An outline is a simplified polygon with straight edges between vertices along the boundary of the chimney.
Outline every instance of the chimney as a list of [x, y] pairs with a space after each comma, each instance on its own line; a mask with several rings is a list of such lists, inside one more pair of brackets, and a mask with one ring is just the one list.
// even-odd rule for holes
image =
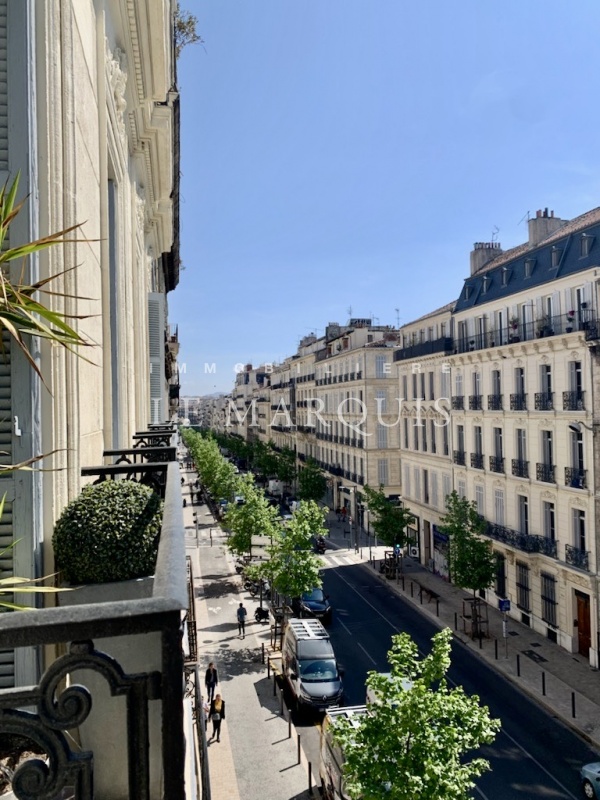
[[529, 243], [530, 247], [535, 247], [542, 241], [565, 225], [568, 221], [555, 217], [553, 210], [549, 211], [547, 207], [542, 210], [537, 210], [535, 217], [528, 220], [529, 232]]
[[485, 265], [498, 256], [503, 252], [499, 242], [475, 242], [470, 255], [470, 274], [473, 275], [482, 269]]

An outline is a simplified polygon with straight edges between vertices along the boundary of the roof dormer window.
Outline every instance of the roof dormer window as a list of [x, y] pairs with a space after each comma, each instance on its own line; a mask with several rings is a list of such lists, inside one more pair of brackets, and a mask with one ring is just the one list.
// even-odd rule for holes
[[583, 233], [580, 240], [580, 257], [584, 257], [588, 256], [591, 250], [593, 242], [595, 237], [591, 234]]
[[503, 267], [502, 270], [501, 274], [501, 278], [502, 286], [504, 286], [508, 285], [510, 275], [510, 271], [507, 267]]
[[491, 283], [491, 279], [488, 275], [483, 278], [482, 287], [482, 292], [486, 294], [488, 290]]
[[465, 287], [465, 299], [467, 300], [470, 298], [472, 290], [472, 286], [467, 284]]
[[536, 259], [534, 258], [526, 258], [524, 264], [525, 278], [531, 277], [534, 270]]
[[551, 268], [557, 268], [560, 264], [563, 252], [562, 248], [553, 245], [551, 253]]

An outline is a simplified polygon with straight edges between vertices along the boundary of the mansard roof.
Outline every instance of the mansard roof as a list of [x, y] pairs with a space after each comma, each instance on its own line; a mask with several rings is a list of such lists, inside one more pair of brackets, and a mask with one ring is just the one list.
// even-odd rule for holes
[[[577, 272], [582, 272], [600, 264], [600, 207], [589, 211], [566, 223], [532, 248], [527, 242], [500, 254], [476, 273], [466, 279], [454, 311], [459, 312], [522, 292]], [[591, 239], [588, 255], [582, 255], [581, 240], [584, 236]]]

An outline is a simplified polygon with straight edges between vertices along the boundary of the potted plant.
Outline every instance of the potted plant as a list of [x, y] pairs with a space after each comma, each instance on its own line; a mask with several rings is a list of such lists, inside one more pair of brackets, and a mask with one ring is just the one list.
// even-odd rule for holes
[[541, 315], [537, 320], [537, 334], [538, 338], [546, 336], [553, 335], [553, 331], [551, 327], [551, 318], [547, 315]]
[[566, 332], [571, 332], [573, 329], [573, 324], [575, 316], [575, 310], [569, 310], [567, 313], [567, 321]]
[[[134, 600], [151, 596], [162, 520], [162, 501], [149, 487], [127, 480], [110, 481], [88, 486], [65, 508], [54, 528], [53, 541], [56, 564], [63, 580], [78, 588], [59, 597], [61, 605], [67, 605]], [[79, 727], [80, 746], [94, 753], [94, 790], [97, 797], [116, 798], [128, 797], [127, 748], [122, 746], [126, 733], [126, 702], [124, 696], [112, 696], [106, 679], [95, 670], [81, 670], [71, 679], [83, 684], [92, 696], [92, 710]], [[95, 647], [115, 659], [126, 674], [149, 673], [161, 670], [161, 636], [160, 631], [125, 637], [103, 638], [95, 641]], [[161, 724], [159, 703], [149, 703], [149, 737], [151, 752], [161, 752]], [[150, 770], [151, 799], [159, 800], [162, 783], [162, 764], [159, 758], [151, 759]]]
[[512, 316], [509, 320], [509, 328], [510, 326], [509, 338], [510, 342], [517, 342], [521, 340], [518, 334], [519, 320], [517, 316]]

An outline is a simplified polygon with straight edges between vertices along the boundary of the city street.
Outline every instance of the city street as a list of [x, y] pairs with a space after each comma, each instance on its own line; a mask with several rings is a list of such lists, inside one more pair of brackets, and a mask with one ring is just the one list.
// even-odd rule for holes
[[[473, 656], [460, 642], [453, 645], [452, 666], [449, 674], [452, 681], [463, 686], [469, 694], [478, 694], [494, 715], [502, 719], [502, 729], [493, 745], [484, 749], [483, 754], [491, 762], [491, 772], [480, 778], [474, 796], [494, 800], [506, 800], [530, 798], [553, 798], [557, 800], [581, 797], [578, 772], [580, 765], [597, 759], [597, 754], [575, 734], [540, 708], [514, 686]], [[365, 678], [369, 670], [388, 671], [387, 656], [391, 635], [404, 630], [411, 635], [422, 651], [428, 651], [431, 637], [438, 629], [416, 609], [393, 592], [372, 573], [362, 567], [339, 564], [344, 559], [330, 552], [325, 558], [329, 565], [324, 571], [324, 587], [334, 607], [333, 623], [330, 631], [336, 654], [345, 671], [346, 705], [362, 704], [365, 699]], [[298, 719], [297, 723], [307, 757], [314, 764], [318, 764], [318, 730], [314, 720]]]

